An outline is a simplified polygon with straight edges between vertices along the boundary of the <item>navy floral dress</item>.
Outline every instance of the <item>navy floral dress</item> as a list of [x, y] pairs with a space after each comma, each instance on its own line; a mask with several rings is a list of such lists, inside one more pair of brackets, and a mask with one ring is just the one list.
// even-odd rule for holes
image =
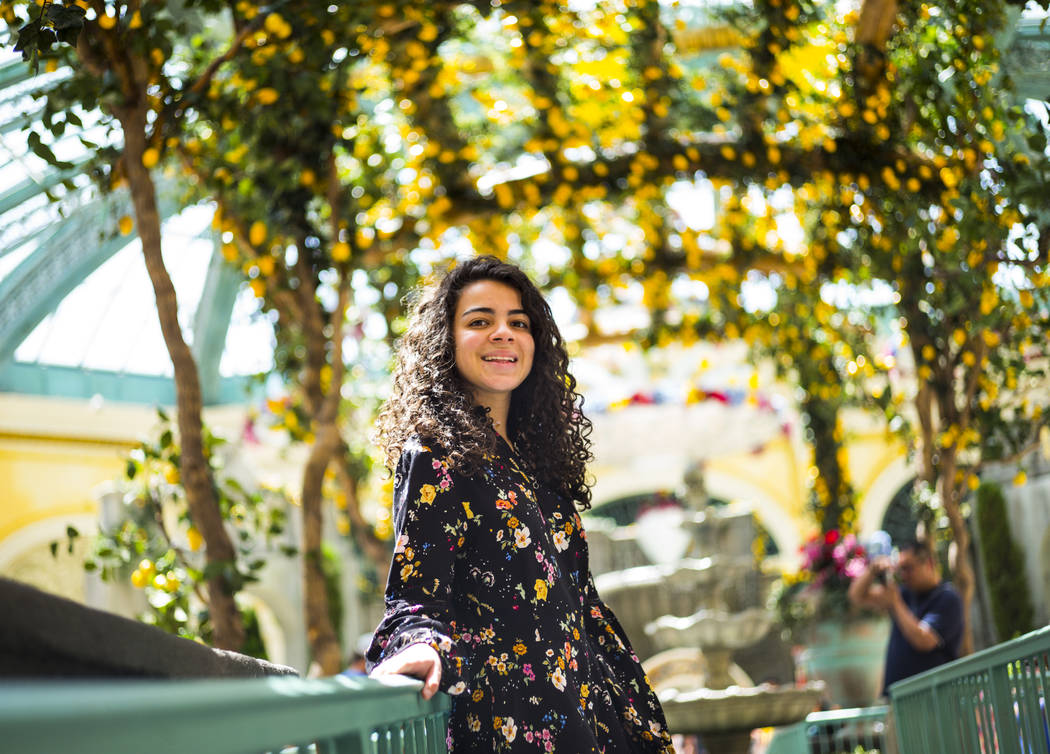
[[396, 544], [386, 592], [386, 612], [367, 655], [370, 668], [412, 643], [425, 643], [435, 648], [442, 658], [441, 689], [453, 697], [447, 744], [454, 754], [505, 752], [555, 752], [562, 754], [653, 752], [674, 754], [663, 712], [618, 621], [598, 597], [589, 573], [585, 537], [576, 508], [552, 491], [535, 483], [508, 448], [486, 461], [484, 472], [468, 477], [451, 470], [444, 452], [417, 444], [404, 450], [395, 474], [394, 505]]

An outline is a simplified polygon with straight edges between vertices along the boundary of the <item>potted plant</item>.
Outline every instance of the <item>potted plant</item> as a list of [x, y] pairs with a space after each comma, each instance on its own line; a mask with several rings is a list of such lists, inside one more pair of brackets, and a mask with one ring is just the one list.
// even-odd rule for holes
[[789, 640], [799, 648], [796, 658], [799, 668], [805, 679], [818, 679], [826, 682], [828, 700], [832, 706], [850, 707], [871, 705], [881, 692], [881, 677], [890, 621], [882, 614], [859, 608], [849, 602], [847, 594], [850, 582], [866, 568], [869, 556], [854, 534], [832, 529], [811, 537], [801, 548], [804, 561], [798, 573], [784, 575], [774, 589], [773, 598], [775, 612]]

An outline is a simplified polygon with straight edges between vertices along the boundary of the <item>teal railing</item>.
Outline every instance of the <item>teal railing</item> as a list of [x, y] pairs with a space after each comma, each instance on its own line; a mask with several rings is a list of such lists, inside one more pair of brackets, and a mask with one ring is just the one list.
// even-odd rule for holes
[[445, 741], [448, 699], [443, 693], [426, 702], [418, 695], [422, 684], [408, 679], [379, 680], [339, 677], [315, 680], [276, 676], [267, 679], [179, 681], [26, 681], [0, 684], [0, 750], [13, 752], [102, 754], [257, 754], [264, 752], [294, 754], [434, 754], [447, 751]]
[[883, 736], [888, 706], [878, 706], [865, 708], [845, 709], [811, 713], [806, 719], [792, 725], [778, 728], [765, 754], [856, 754], [858, 748], [866, 754], [884, 751]]
[[890, 689], [901, 754], [1050, 754], [1050, 722], [1047, 715], [1048, 688], [1050, 684], [1050, 626], [896, 683]]

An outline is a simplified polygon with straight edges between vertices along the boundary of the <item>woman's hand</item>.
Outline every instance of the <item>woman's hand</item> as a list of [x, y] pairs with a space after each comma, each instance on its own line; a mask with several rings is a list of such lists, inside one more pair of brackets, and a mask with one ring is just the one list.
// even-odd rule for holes
[[420, 695], [425, 699], [429, 699], [437, 692], [441, 677], [441, 663], [439, 653], [429, 645], [422, 642], [410, 645], [376, 666], [370, 673], [370, 677], [398, 674], [407, 675], [421, 680], [425, 683]]

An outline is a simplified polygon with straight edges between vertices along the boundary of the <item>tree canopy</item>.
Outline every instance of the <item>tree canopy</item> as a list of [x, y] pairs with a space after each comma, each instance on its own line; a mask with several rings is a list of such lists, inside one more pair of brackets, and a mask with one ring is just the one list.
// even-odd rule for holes
[[[80, 2], [1, 3], [0, 10], [30, 62], [71, 66], [72, 74], [41, 93], [48, 104], [32, 138], [44, 156], [85, 111], [101, 107], [115, 131], [95, 153], [93, 169], [105, 191], [127, 179], [134, 195], [149, 191], [148, 174], [163, 169], [181, 174], [189, 201], [214, 201], [225, 254], [276, 317], [279, 368], [289, 380], [289, 430], [313, 446], [301, 497], [321, 503], [326, 469], [337, 469], [343, 496], [354, 500], [362, 466], [352, 438], [366, 426], [354, 412], [353, 370], [370, 334], [389, 342], [400, 334], [403, 297], [424, 277], [463, 253], [492, 253], [522, 261], [544, 286], [569, 294], [583, 343], [635, 339], [651, 346], [703, 338], [744, 339], [798, 385], [816, 466], [815, 509], [825, 530], [855, 526], [855, 499], [842, 456], [841, 408], [859, 404], [880, 411], [913, 442], [925, 482], [936, 490], [960, 554], [955, 576], [967, 598], [971, 589], [964, 498], [984, 462], [1023, 457], [1045, 425], [1044, 400], [1030, 387], [1046, 377], [1048, 216], [1042, 202], [1048, 178], [1045, 104], [1019, 101], [1004, 60], [1019, 14], [1009, 3], [866, 0], [850, 12], [834, 2], [770, 0], [707, 7], [647, 0], [577, 3], [517, 1], [353, 4], [309, 2]], [[641, 305], [645, 320], [630, 331], [607, 326], [604, 311]], [[366, 549], [379, 540], [357, 513], [352, 526]], [[319, 517], [304, 552], [319, 547]], [[142, 235], [150, 209], [141, 205], [136, 219]]]

